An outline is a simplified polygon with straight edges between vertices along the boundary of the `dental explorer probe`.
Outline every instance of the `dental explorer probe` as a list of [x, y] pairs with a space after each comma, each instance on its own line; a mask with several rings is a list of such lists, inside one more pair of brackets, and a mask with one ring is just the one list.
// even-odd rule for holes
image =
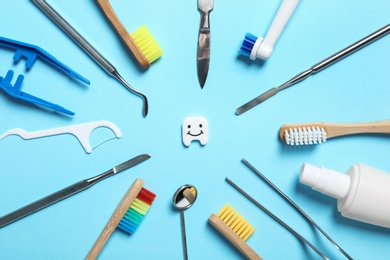
[[248, 102], [240, 107], [236, 109], [236, 115], [240, 115], [253, 108], [268, 99], [275, 95], [280, 91], [285, 89], [305, 79], [311, 75], [316, 73], [322, 70], [336, 62], [344, 58], [358, 50], [375, 41], [384, 36], [390, 32], [390, 23], [380, 29], [365, 37], [349, 46], [334, 54], [314, 65], [310, 68], [298, 74], [297, 75], [281, 85], [275, 88], [272, 88]]
[[130, 91], [142, 97], [143, 101], [143, 114], [145, 117], [148, 113], [148, 101], [146, 96], [142, 93], [136, 90], [128, 84], [118, 72], [116, 68], [97, 51], [94, 47], [73, 28], [59, 13], [44, 0], [32, 0], [34, 4], [38, 7], [58, 26], [71, 38], [97, 63], [110, 75], [117, 79], [120, 82]]

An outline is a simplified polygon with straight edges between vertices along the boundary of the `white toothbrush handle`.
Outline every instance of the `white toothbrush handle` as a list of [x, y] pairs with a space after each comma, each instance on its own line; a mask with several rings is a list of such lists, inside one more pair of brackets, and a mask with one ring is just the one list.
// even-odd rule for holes
[[79, 141], [87, 153], [91, 153], [92, 149], [89, 142], [89, 136], [96, 128], [101, 127], [107, 127], [113, 131], [117, 138], [121, 138], [122, 134], [118, 127], [114, 124], [108, 121], [97, 121], [93, 122], [63, 127], [43, 130], [31, 132], [28, 132], [22, 129], [18, 128], [13, 129], [9, 130], [0, 136], [0, 140], [7, 136], [12, 135], [17, 135], [21, 137], [26, 140], [63, 134], [71, 134], [75, 136]]
[[271, 26], [270, 26], [264, 39], [261, 43], [257, 52], [257, 57], [264, 59], [268, 59], [272, 52], [275, 44], [289, 20], [296, 8], [300, 0], [283, 0], [272, 22]]

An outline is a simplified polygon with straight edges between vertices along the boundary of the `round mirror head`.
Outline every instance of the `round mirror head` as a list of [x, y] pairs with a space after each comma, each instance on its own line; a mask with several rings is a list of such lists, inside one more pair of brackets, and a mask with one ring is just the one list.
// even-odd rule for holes
[[177, 190], [173, 196], [173, 205], [178, 209], [183, 210], [188, 208], [192, 206], [195, 201], [197, 197], [197, 191], [195, 187], [187, 184], [182, 186]]

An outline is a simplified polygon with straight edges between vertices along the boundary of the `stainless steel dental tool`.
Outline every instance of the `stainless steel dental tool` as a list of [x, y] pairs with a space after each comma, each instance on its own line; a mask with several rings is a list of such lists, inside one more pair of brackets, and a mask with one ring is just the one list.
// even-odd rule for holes
[[90, 178], [82, 180], [64, 188], [32, 203], [18, 209], [6, 215], [0, 217], [0, 228], [29, 215], [60, 201], [78, 193], [91, 187], [98, 182], [130, 168], [139, 164], [145, 161], [151, 157], [149, 154], [141, 154], [114, 167], [110, 169], [105, 172]]
[[127, 83], [118, 72], [116, 68], [107, 60], [82, 36], [52, 7], [44, 0], [32, 0], [34, 4], [40, 8], [43, 12], [73, 40], [97, 63], [110, 75], [117, 79], [121, 83], [129, 90], [134, 93], [140, 96], [143, 100], [143, 114], [145, 117], [148, 113], [148, 101], [146, 96], [142, 93], [136, 90]]
[[251, 164], [244, 158], [243, 157], [242, 161], [245, 165], [261, 178], [263, 180], [280, 195], [292, 206], [309, 222], [319, 231], [347, 258], [351, 260], [354, 259], [344, 251], [337, 243], [316, 224], [303, 210], [275, 185]]
[[187, 184], [182, 186], [174, 193], [172, 200], [173, 206], [180, 211], [181, 227], [182, 238], [183, 252], [183, 258], [184, 260], [188, 260], [187, 242], [185, 224], [184, 214], [184, 210], [187, 209], [193, 205], [197, 198], [197, 191], [195, 187], [191, 185]]
[[298, 74], [297, 75], [281, 85], [275, 88], [272, 88], [255, 98], [240, 107], [236, 109], [236, 115], [240, 115], [253, 108], [268, 99], [275, 95], [280, 91], [285, 89], [305, 79], [311, 75], [316, 73], [322, 70], [362, 48], [380, 38], [384, 36], [390, 32], [390, 23], [380, 29], [365, 37], [349, 46], [334, 54], [314, 65], [310, 68]]
[[322, 253], [312, 244], [301, 235], [284, 222], [262, 205], [253, 198], [232, 181], [228, 178], [224, 179], [233, 187], [258, 207], [266, 213], [272, 218], [284, 227], [304, 243], [306, 244], [312, 249], [322, 258], [326, 260], [330, 259], [327, 257]]
[[214, 6], [214, 0], [198, 0], [198, 9], [201, 15], [201, 19], [198, 37], [197, 61], [197, 71], [199, 83], [202, 89], [206, 81], [209, 69], [210, 57], [210, 24], [209, 13], [213, 10]]

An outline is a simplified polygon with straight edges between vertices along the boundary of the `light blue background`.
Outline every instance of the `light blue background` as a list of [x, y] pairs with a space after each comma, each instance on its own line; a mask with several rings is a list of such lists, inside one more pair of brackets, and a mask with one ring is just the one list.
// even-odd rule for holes
[[[385, 0], [301, 1], [297, 9], [278, 42], [270, 59], [263, 63], [250, 61], [236, 54], [246, 31], [263, 37], [281, 1], [216, 1], [211, 17], [212, 43], [209, 75], [204, 90], [199, 88], [196, 72], [196, 51], [199, 17], [196, 1], [110, 1], [113, 7], [130, 33], [145, 23], [164, 51], [164, 55], [145, 72], [138, 68], [93, 0], [47, 1], [115, 66], [125, 79], [137, 89], [147, 94], [150, 102], [150, 114], [144, 119], [141, 113], [142, 101], [109, 76], [35, 6], [28, 0], [3, 1], [0, 11], [0, 36], [40, 46], [91, 81], [91, 86], [79, 84], [41, 61], [37, 61], [29, 72], [24, 72], [24, 61], [14, 66], [11, 51], [0, 48], [0, 75], [4, 77], [9, 68], [26, 76], [22, 90], [77, 112], [74, 117], [63, 116], [15, 101], [0, 92], [0, 133], [16, 127], [32, 131], [107, 119], [122, 129], [123, 137], [105, 143], [87, 155], [74, 137], [65, 135], [26, 141], [16, 136], [8, 137], [0, 141], [0, 216], [80, 180], [91, 177], [141, 153], [151, 153], [151, 159], [136, 167], [105, 180], [85, 191], [0, 229], [0, 259], [82, 259], [88, 252], [115, 208], [135, 178], [143, 178], [146, 187], [157, 194], [156, 200], [133, 237], [117, 231], [113, 234], [101, 253], [101, 259], [182, 259], [182, 248], [179, 213], [171, 205], [171, 197], [179, 186], [189, 183], [197, 187], [199, 194], [196, 204], [185, 212], [189, 259], [239, 259], [243, 256], [207, 222], [208, 217], [228, 203], [257, 229], [247, 243], [265, 259], [319, 259], [315, 253], [227, 184], [224, 179], [229, 177], [266, 207], [299, 232], [332, 259], [343, 259], [343, 255], [316, 231], [240, 161], [244, 157], [261, 171], [308, 213], [340, 246], [356, 259], [384, 259], [390, 257], [390, 230], [343, 218], [337, 211], [335, 200], [322, 195], [299, 183], [298, 176], [300, 166], [306, 162], [344, 172], [354, 163], [364, 163], [390, 172], [390, 139], [384, 135], [362, 135], [332, 139], [322, 145], [306, 147], [287, 147], [278, 138], [279, 127], [286, 123], [309, 122], [364, 122], [389, 118], [390, 56], [390, 36], [386, 36], [325, 70], [286, 90], [240, 117], [234, 114], [236, 108], [268, 89], [278, 85], [317, 62], [389, 23], [390, 2]], [[181, 123], [184, 118], [196, 115], [204, 116], [209, 120], [210, 138], [208, 144], [202, 148], [197, 142], [185, 148], [181, 140]], [[114, 136], [108, 129], [98, 129], [90, 137], [94, 146]]]

